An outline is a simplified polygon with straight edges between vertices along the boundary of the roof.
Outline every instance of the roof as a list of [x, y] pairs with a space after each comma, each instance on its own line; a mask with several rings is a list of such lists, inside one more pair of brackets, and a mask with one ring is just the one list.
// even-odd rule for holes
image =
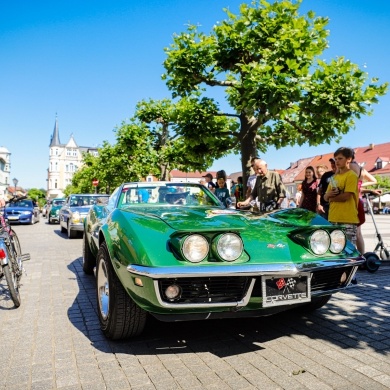
[[52, 136], [51, 139], [50, 144], [49, 146], [51, 147], [56, 146], [60, 146], [61, 144], [59, 137], [59, 132], [57, 116], [56, 115], [55, 122], [55, 123]]
[[378, 159], [384, 162], [389, 162], [390, 154], [390, 142], [387, 143], [379, 144], [378, 145], [372, 144], [366, 146], [358, 147], [354, 148], [355, 152], [355, 158], [358, 163], [363, 166], [369, 173], [374, 174], [389, 174], [390, 170], [389, 163], [384, 168], [376, 169], [376, 163]]

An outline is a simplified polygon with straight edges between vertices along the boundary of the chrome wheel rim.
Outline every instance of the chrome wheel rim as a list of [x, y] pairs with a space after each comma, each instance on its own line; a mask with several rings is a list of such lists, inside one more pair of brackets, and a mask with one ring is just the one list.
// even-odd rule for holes
[[105, 321], [107, 319], [109, 312], [109, 286], [106, 263], [103, 258], [99, 259], [99, 263], [97, 275], [97, 287], [98, 297], [99, 309], [102, 317]]

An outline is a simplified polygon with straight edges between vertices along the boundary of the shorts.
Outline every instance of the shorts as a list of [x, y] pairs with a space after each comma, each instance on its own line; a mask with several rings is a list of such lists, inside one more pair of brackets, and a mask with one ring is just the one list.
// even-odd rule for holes
[[356, 247], [357, 235], [357, 226], [359, 225], [353, 224], [334, 223], [332, 224], [337, 225], [338, 225], [342, 226], [348, 240], [351, 241]]
[[359, 198], [358, 207], [358, 214], [359, 222], [357, 226], [359, 226], [365, 223], [366, 219], [365, 218], [364, 204], [362, 199]]

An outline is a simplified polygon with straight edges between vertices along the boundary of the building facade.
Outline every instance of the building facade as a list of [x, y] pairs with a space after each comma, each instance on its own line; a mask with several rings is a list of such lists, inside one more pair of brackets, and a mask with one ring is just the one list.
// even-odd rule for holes
[[7, 193], [7, 189], [10, 185], [11, 184], [10, 179], [10, 165], [11, 167], [10, 158], [11, 154], [8, 150], [8, 149], [2, 146], [0, 148], [0, 197], [4, 197]]
[[47, 198], [52, 199], [58, 197], [63, 197], [65, 188], [72, 183], [72, 179], [75, 172], [81, 167], [83, 158], [83, 152], [90, 153], [97, 156], [98, 152], [98, 148], [78, 146], [72, 134], [67, 143], [63, 144], [60, 141], [58, 122], [57, 117], [56, 118], [54, 128], [51, 138], [49, 148], [49, 163], [47, 179]]

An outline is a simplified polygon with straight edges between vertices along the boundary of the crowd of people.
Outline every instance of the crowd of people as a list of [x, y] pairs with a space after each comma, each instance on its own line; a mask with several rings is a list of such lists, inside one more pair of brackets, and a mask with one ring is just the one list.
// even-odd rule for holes
[[[265, 212], [280, 208], [286, 208], [297, 207], [307, 209], [320, 215], [333, 224], [343, 225], [348, 239], [355, 244], [360, 253], [365, 253], [364, 241], [361, 231], [361, 225], [366, 221], [362, 196], [367, 189], [365, 187], [374, 185], [378, 182], [368, 171], [359, 165], [355, 158], [354, 150], [346, 147], [340, 147], [335, 152], [333, 157], [329, 159], [330, 169], [326, 165], [310, 166], [306, 167], [304, 180], [298, 187], [294, 199], [286, 189], [279, 173], [269, 170], [266, 161], [258, 157], [251, 158], [250, 174], [247, 181], [245, 195], [242, 177], [238, 177], [237, 182], [232, 184], [230, 191], [226, 188], [226, 176], [225, 171], [219, 171], [217, 175], [217, 185], [213, 181], [213, 176], [209, 173], [205, 175], [203, 184], [216, 194], [219, 199], [225, 204], [227, 197], [233, 197], [237, 200], [236, 207], [242, 209], [249, 209]], [[380, 195], [380, 191], [368, 190], [376, 195]]]

